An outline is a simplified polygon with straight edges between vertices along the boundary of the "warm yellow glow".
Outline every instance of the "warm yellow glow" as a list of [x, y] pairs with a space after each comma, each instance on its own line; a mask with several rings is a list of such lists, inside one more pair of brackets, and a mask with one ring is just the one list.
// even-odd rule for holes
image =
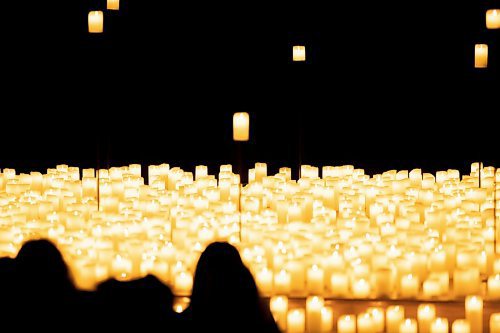
[[233, 140], [236, 141], [248, 141], [249, 139], [249, 129], [250, 123], [249, 114], [246, 112], [238, 112], [233, 115]]
[[476, 44], [475, 47], [475, 68], [487, 68], [488, 66], [488, 45], [486, 44]]
[[405, 319], [404, 321], [400, 323], [399, 330], [400, 333], [417, 333], [418, 331], [417, 321], [414, 319]]
[[88, 21], [89, 33], [102, 33], [103, 31], [103, 12], [101, 11], [90, 11], [88, 17]]
[[295, 45], [297, 46], [293, 46], [293, 61], [305, 61], [306, 59], [306, 53], [305, 46]]
[[110, 10], [119, 10], [120, 4], [120, 0], [107, 0], [107, 9]]
[[487, 29], [500, 29], [500, 9], [491, 9], [486, 11], [486, 25]]

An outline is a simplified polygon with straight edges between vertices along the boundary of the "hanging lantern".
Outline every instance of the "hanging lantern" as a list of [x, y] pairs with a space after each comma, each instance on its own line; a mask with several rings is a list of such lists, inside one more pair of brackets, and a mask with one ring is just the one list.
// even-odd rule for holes
[[486, 44], [476, 44], [475, 47], [475, 68], [487, 68], [488, 62], [488, 45]]
[[89, 34], [90, 33], [102, 33], [103, 31], [103, 12], [101, 11], [90, 11], [88, 17]]
[[249, 139], [249, 114], [246, 112], [239, 112], [234, 114], [233, 119], [233, 140], [236, 141], [248, 141]]
[[293, 61], [305, 61], [306, 59], [306, 55], [305, 46], [300, 46], [293, 46]]

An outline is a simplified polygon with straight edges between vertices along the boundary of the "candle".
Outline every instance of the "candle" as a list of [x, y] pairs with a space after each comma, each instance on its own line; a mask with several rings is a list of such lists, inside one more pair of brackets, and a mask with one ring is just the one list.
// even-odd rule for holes
[[409, 274], [401, 277], [400, 293], [401, 297], [406, 298], [414, 298], [418, 296], [419, 286], [419, 280], [418, 276], [414, 276], [413, 274]]
[[475, 68], [487, 68], [488, 60], [488, 45], [486, 44], [476, 44], [475, 47]]
[[373, 327], [373, 323], [372, 318], [370, 314], [365, 312], [358, 315], [357, 320], [357, 332], [360, 333], [372, 333], [374, 332]]
[[489, 320], [490, 326], [490, 333], [500, 333], [500, 313], [493, 313], [490, 317], [490, 322]]
[[324, 298], [316, 296], [312, 296], [307, 298], [306, 303], [306, 327], [308, 333], [317, 333], [321, 331], [322, 320], [321, 316], [324, 303]]
[[107, 9], [110, 10], [119, 10], [119, 8], [120, 0], [107, 0]]
[[193, 279], [192, 274], [188, 272], [182, 271], [175, 276], [174, 285], [174, 289], [176, 294], [179, 295], [187, 295], [191, 294], [191, 292], [193, 284]]
[[348, 276], [344, 273], [332, 273], [330, 280], [330, 287], [331, 293], [333, 297], [344, 297], [348, 295], [348, 287], [349, 285], [348, 280]]
[[467, 296], [465, 300], [465, 310], [466, 318], [469, 322], [471, 327], [471, 333], [481, 333], [483, 330], [483, 299], [479, 296]]
[[500, 9], [491, 9], [486, 11], [486, 25], [487, 29], [500, 29]]
[[274, 292], [278, 294], [287, 294], [290, 292], [291, 284], [291, 280], [290, 273], [284, 269], [281, 269], [279, 273], [275, 275], [274, 280]]
[[438, 279], [434, 278], [430, 278], [426, 280], [425, 280], [423, 284], [423, 293], [426, 298], [430, 298], [439, 296], [441, 292], [440, 282]]
[[400, 323], [399, 330], [400, 333], [417, 333], [417, 321], [414, 319], [405, 319], [404, 321]]
[[458, 319], [454, 321], [452, 325], [452, 333], [470, 333], [470, 323], [466, 320], [462, 319]]
[[293, 46], [293, 61], [305, 61], [306, 59], [306, 55], [305, 46]]
[[90, 11], [88, 15], [88, 23], [89, 33], [102, 33], [103, 31], [103, 12], [101, 11]]
[[270, 299], [270, 309], [277, 324], [281, 331], [285, 331], [287, 322], [288, 304], [288, 298], [285, 296], [275, 296]]
[[436, 315], [436, 309], [434, 305], [430, 304], [420, 304], [418, 307], [417, 311], [418, 327], [418, 332], [421, 333], [429, 333], [431, 324], [434, 320]]
[[389, 333], [398, 333], [399, 331], [400, 324], [403, 322], [405, 313], [403, 307], [398, 305], [394, 306], [389, 306], [386, 311], [386, 325], [387, 329], [386, 332]]
[[287, 333], [304, 333], [305, 331], [305, 314], [303, 309], [294, 309], [288, 313], [287, 322], [287, 329], [288, 327]]
[[371, 307], [367, 308], [366, 312], [371, 314], [373, 326], [375, 332], [384, 332], [385, 324], [385, 318], [384, 309], [376, 307]]
[[246, 112], [238, 112], [234, 114], [233, 119], [233, 140], [236, 141], [248, 141], [249, 139], [249, 114]]
[[364, 279], [360, 279], [356, 281], [352, 287], [353, 296], [356, 298], [368, 298], [370, 294], [370, 284]]
[[332, 332], [333, 328], [333, 311], [332, 307], [323, 307], [321, 311], [321, 332], [323, 333], [327, 333]]
[[273, 276], [272, 272], [268, 269], [267, 268], [263, 268], [257, 273], [256, 278], [256, 282], [260, 292], [265, 295], [271, 294], [273, 289], [272, 286], [272, 282]]
[[318, 265], [313, 265], [312, 267], [308, 269], [307, 274], [307, 288], [309, 293], [314, 294], [319, 294], [319, 295], [323, 293], [324, 279], [324, 274], [323, 269], [317, 266]]
[[356, 316], [354, 315], [348, 314], [350, 315], [341, 315], [338, 320], [337, 323], [337, 332], [340, 333], [356, 333]]
[[430, 332], [431, 333], [448, 333], [448, 321], [446, 318], [442, 318], [438, 317], [431, 323]]
[[500, 274], [496, 274], [495, 276], [491, 276], [489, 277], [487, 282], [488, 292], [488, 297], [491, 299], [500, 299]]

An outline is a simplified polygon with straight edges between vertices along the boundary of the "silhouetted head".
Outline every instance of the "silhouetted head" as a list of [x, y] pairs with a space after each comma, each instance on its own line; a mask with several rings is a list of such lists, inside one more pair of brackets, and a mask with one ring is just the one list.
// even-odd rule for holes
[[221, 331], [232, 328], [234, 330], [232, 323], [239, 322], [238, 326], [254, 325], [262, 320], [262, 310], [256, 285], [252, 275], [243, 263], [237, 249], [228, 243], [215, 242], [209, 245], [200, 257], [196, 269], [190, 306], [189, 310], [195, 325], [199, 327], [204, 326]]
[[50, 293], [65, 292], [73, 289], [73, 284], [70, 277], [68, 269], [60, 252], [53, 243], [47, 240], [34, 240], [27, 242], [23, 245], [16, 258], [16, 267], [17, 283], [21, 283], [23, 288], [39, 293]]

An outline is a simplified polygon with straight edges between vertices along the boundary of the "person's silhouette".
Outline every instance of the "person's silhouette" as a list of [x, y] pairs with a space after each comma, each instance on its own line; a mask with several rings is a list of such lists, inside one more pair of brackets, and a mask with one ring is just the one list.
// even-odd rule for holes
[[167, 332], [178, 332], [178, 326], [177, 314], [173, 310], [173, 295], [169, 287], [165, 285], [158, 279], [155, 276], [149, 275], [143, 278], [131, 281], [124, 282], [113, 279], [108, 280], [100, 284], [97, 289], [97, 311], [99, 314], [99, 322], [107, 328], [113, 329], [113, 331], [127, 331], [133, 328], [139, 328], [142, 330], [152, 330], [160, 327]]
[[68, 269], [61, 254], [55, 245], [47, 240], [34, 240], [24, 243], [15, 260], [15, 270], [16, 314], [19, 318], [24, 328], [30, 327], [42, 330], [45, 328], [58, 331], [67, 330], [72, 326], [69, 326], [76, 318], [84, 315], [81, 307], [79, 307], [78, 296]]
[[191, 331], [224, 332], [280, 332], [269, 310], [268, 305], [261, 300], [253, 277], [242, 261], [237, 249], [228, 243], [215, 242], [209, 245], [201, 255], [197, 265], [193, 285], [193, 289], [190, 306], [186, 309], [185, 314], [186, 323]]
[[0, 321], [6, 327], [10, 327], [6, 322], [10, 320], [13, 310], [12, 305], [15, 295], [13, 286], [14, 280], [14, 261], [10, 258], [6, 257], [4, 258], [0, 258]]

